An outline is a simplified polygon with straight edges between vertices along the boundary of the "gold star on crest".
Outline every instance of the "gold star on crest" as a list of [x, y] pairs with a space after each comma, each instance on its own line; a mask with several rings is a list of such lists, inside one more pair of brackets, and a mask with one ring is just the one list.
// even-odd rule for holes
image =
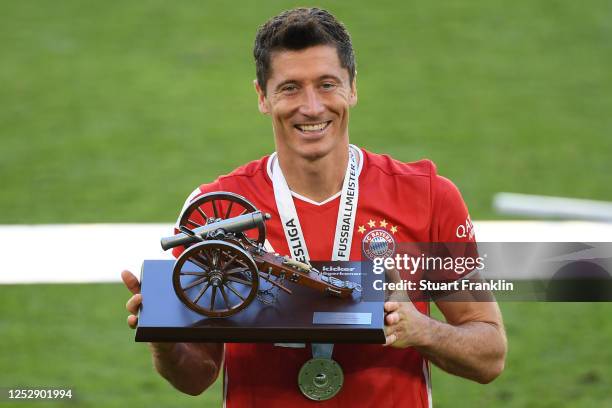
[[386, 228], [386, 227], [388, 223], [385, 221], [387, 220], [384, 220], [380, 221], [380, 227]]
[[362, 225], [358, 227], [358, 231], [362, 234], [365, 233], [366, 230], [364, 226]]
[[392, 226], [390, 229], [390, 230], [394, 235], [398, 230], [398, 228], [396, 226]]
[[374, 228], [376, 225], [375, 221], [371, 220], [369, 220], [368, 225], [371, 227], [369, 228]]

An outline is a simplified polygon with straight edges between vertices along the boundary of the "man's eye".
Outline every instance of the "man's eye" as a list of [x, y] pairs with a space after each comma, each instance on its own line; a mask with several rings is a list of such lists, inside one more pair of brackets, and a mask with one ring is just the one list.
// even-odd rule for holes
[[292, 93], [296, 91], [297, 90], [297, 86], [293, 85], [287, 85], [282, 88], [282, 90], [283, 92], [288, 93]]
[[336, 84], [331, 82], [326, 82], [321, 85], [324, 90], [331, 90], [336, 88]]

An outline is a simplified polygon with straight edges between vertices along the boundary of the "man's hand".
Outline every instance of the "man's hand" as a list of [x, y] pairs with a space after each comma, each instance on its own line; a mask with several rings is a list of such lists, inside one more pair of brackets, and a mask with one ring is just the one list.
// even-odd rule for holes
[[427, 344], [427, 340], [429, 317], [419, 312], [413, 304], [409, 301], [397, 302], [399, 301], [389, 301], [384, 303], [384, 309], [386, 313], [385, 320], [385, 329], [386, 341], [385, 346], [389, 346], [397, 348], [404, 348], [414, 346], [421, 346]]
[[[384, 303], [385, 317], [385, 331], [386, 341], [385, 346], [390, 346], [396, 348], [404, 348], [414, 346], [425, 345], [427, 340], [428, 327], [429, 317], [419, 312], [413, 304], [407, 292], [403, 291], [391, 291], [386, 293], [388, 300]], [[387, 268], [385, 274], [387, 281], [398, 283], [401, 281], [401, 276], [399, 271], [394, 268]]]
[[[439, 367], [450, 373], [482, 383], [488, 383], [500, 375], [504, 368], [507, 345], [501, 314], [495, 301], [486, 302], [468, 301], [436, 301], [436, 304], [446, 319], [446, 323], [434, 319], [418, 311], [405, 292], [392, 292], [384, 305], [386, 346], [400, 348], [413, 347]], [[478, 279], [477, 275], [472, 279]]]
[[130, 314], [127, 319], [128, 326], [133, 329], [135, 329], [137, 325], [138, 321], [138, 316], [137, 318], [138, 311], [142, 302], [142, 296], [140, 293], [140, 284], [138, 280], [131, 272], [125, 270], [121, 272], [121, 277], [125, 285], [128, 289], [133, 295], [126, 303], [126, 309]]
[[[158, 372], [179, 390], [191, 395], [198, 395], [211, 385], [217, 377], [220, 370], [224, 348], [223, 344], [215, 343], [210, 344], [204, 343], [177, 343], [163, 342], [161, 343], [149, 343], [153, 358], [154, 364]], [[127, 319], [128, 326], [133, 329], [137, 327], [138, 319], [137, 314], [142, 302], [141, 289], [139, 281], [131, 272], [125, 270], [120, 274], [125, 285], [133, 296], [126, 302], [126, 309], [130, 314]]]

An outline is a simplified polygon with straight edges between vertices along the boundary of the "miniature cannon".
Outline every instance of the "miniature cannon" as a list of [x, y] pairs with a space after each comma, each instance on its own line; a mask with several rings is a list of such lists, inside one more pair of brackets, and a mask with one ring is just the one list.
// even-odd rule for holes
[[[215, 192], [202, 195], [189, 204], [181, 214], [178, 225], [179, 234], [161, 239], [161, 246], [165, 250], [179, 246], [187, 247], [177, 259], [173, 271], [173, 286], [177, 296], [189, 309], [208, 317], [228, 317], [244, 309], [257, 297], [264, 301], [263, 295], [271, 290], [260, 290], [260, 278], [270, 283], [272, 287], [292, 294], [291, 290], [282, 284], [284, 280], [308, 287], [329, 295], [342, 298], [350, 298], [354, 290], [361, 290], [360, 285], [324, 275], [310, 265], [266, 250], [264, 246], [266, 235], [265, 222], [272, 217], [256, 209], [254, 205], [240, 195], [227, 192]], [[205, 296], [209, 290], [211, 295]]]

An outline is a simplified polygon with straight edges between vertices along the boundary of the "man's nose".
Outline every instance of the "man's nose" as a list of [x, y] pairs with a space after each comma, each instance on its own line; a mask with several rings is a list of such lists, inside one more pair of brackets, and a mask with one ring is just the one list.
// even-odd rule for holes
[[314, 88], [307, 87], [304, 91], [302, 102], [300, 108], [300, 113], [306, 116], [315, 117], [320, 115], [324, 113], [325, 107], [318, 92]]

